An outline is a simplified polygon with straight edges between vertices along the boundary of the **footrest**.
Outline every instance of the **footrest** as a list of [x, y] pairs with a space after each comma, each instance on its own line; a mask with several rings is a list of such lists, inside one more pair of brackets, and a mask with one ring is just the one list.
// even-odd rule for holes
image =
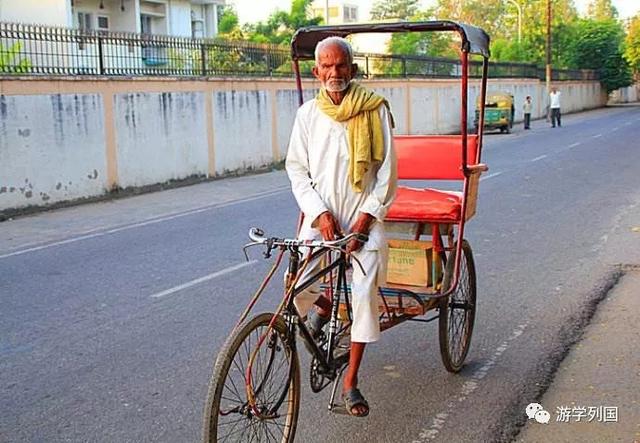
[[[438, 303], [438, 298], [436, 298], [432, 288], [412, 287], [397, 285], [397, 287], [385, 287], [379, 289], [378, 302], [379, 312], [384, 315], [389, 316], [400, 316], [404, 315], [413, 316], [423, 315], [430, 310], [436, 307]], [[347, 320], [347, 310], [346, 303], [342, 302], [339, 307], [339, 317], [343, 320]], [[424, 291], [424, 293], [418, 293], [408, 290], [407, 288]], [[349, 287], [348, 295], [352, 294]], [[429, 289], [430, 293], [425, 292]]]

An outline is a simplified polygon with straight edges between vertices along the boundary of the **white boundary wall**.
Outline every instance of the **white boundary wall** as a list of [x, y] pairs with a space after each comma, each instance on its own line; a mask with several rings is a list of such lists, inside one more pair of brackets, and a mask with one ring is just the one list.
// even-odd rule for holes
[[640, 83], [637, 83], [631, 86], [619, 89], [613, 92], [609, 98], [609, 102], [614, 104], [619, 103], [629, 103], [636, 102], [640, 101]]
[[[114, 189], [146, 186], [195, 176], [212, 177], [261, 168], [280, 161], [285, 157], [289, 134], [298, 104], [297, 94], [291, 81], [265, 79], [261, 80], [107, 79], [36, 79], [30, 78], [0, 80], [0, 211], [13, 210], [31, 206], [45, 206], [58, 202], [103, 195]], [[458, 80], [413, 80], [368, 81], [364, 83], [387, 97], [395, 117], [397, 134], [431, 134], [459, 132], [460, 112]], [[544, 83], [534, 80], [490, 80], [489, 91], [498, 90], [510, 91], [515, 97], [517, 121], [522, 118], [522, 102], [527, 94], [534, 98], [534, 118], [545, 116], [547, 102]], [[597, 82], [561, 82], [563, 113], [603, 106], [606, 101]], [[472, 124], [479, 82], [470, 83], [468, 122]], [[305, 99], [311, 98], [319, 85], [309, 79]]]

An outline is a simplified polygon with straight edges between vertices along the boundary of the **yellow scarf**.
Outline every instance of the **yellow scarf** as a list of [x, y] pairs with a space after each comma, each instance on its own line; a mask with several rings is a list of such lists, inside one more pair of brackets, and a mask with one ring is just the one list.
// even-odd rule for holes
[[339, 105], [334, 104], [326, 90], [322, 87], [316, 99], [320, 110], [333, 119], [339, 122], [347, 121], [347, 127], [350, 163], [349, 164], [349, 176], [353, 187], [356, 192], [362, 192], [364, 176], [374, 162], [382, 162], [384, 155], [384, 144], [382, 124], [378, 111], [379, 105], [384, 104], [389, 110], [389, 105], [386, 99], [356, 83], [351, 83], [345, 97]]

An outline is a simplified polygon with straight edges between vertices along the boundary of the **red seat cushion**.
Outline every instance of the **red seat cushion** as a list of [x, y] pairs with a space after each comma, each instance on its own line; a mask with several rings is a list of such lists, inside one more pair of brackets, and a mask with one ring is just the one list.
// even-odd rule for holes
[[461, 217], [461, 211], [462, 193], [453, 191], [445, 191], [429, 188], [423, 189], [399, 186], [397, 190], [396, 198], [393, 203], [387, 215], [386, 220], [391, 221], [408, 221], [419, 222], [450, 223], [459, 221]]

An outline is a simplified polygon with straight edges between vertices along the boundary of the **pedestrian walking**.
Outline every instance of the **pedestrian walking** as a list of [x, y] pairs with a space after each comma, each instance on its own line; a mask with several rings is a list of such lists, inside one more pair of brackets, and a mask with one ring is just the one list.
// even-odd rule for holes
[[524, 121], [524, 129], [526, 130], [530, 129], [530, 124], [532, 105], [531, 96], [527, 96], [523, 105]]
[[552, 128], [556, 128], [556, 122], [558, 127], [561, 127], [561, 101], [560, 103], [561, 94], [556, 87], [553, 87], [549, 96], [549, 103], [551, 114], [551, 118]]

